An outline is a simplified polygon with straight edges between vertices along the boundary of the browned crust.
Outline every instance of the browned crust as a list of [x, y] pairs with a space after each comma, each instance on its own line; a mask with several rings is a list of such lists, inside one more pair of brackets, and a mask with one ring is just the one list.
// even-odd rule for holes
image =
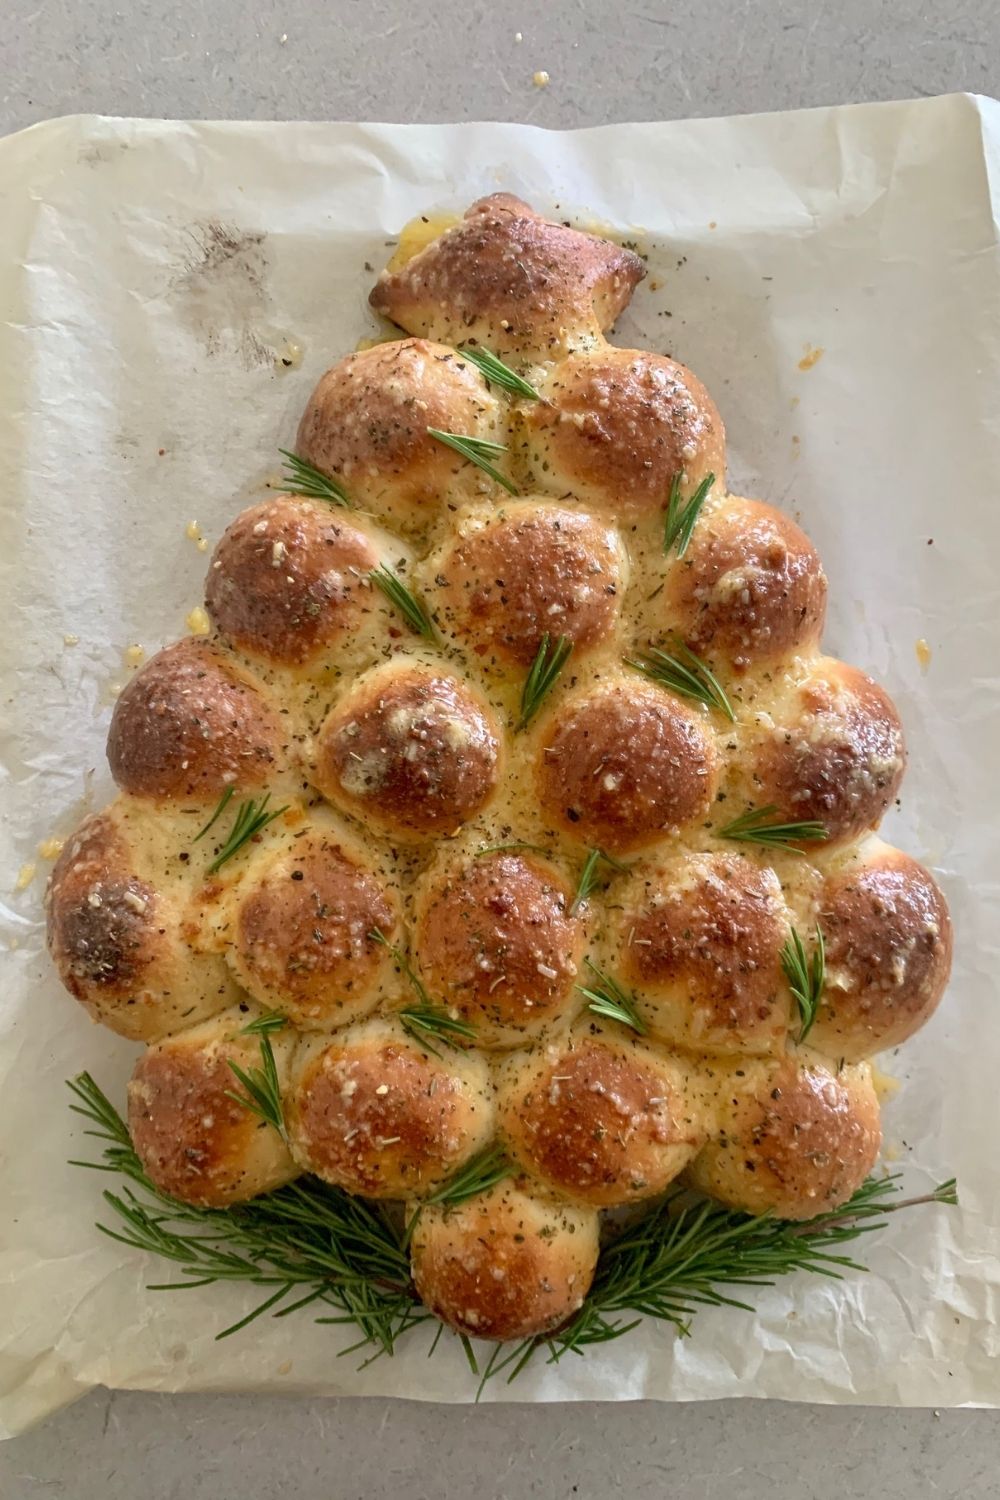
[[499, 1121], [517, 1157], [527, 1169], [569, 1197], [603, 1207], [637, 1201], [663, 1191], [704, 1141], [705, 1132], [671, 1070], [650, 1052], [628, 1051], [584, 1038], [539, 1069], [528, 1064], [510, 1072], [510, 1088], [501, 1090]]
[[261, 1004], [287, 1013], [300, 1025], [324, 1029], [357, 1018], [373, 1008], [379, 997], [378, 980], [392, 964], [388, 954], [372, 935], [376, 930], [392, 941], [399, 921], [396, 907], [373, 873], [348, 854], [335, 838], [313, 833], [295, 841], [241, 897], [231, 958], [239, 978]]
[[823, 888], [817, 914], [825, 938], [827, 983], [809, 1043], [828, 1054], [853, 1060], [902, 1044], [929, 1020], [943, 995], [950, 974], [953, 946], [953, 929], [945, 898], [927, 869], [902, 851], [885, 849], [866, 863], [830, 878]]
[[444, 233], [398, 271], [383, 271], [369, 297], [372, 307], [410, 332], [454, 344], [473, 339], [486, 344], [496, 353], [552, 357], [567, 348], [593, 343], [617, 318], [645, 273], [640, 259], [629, 250], [545, 219], [512, 195], [500, 193], [474, 203], [460, 224]]
[[[240, 1015], [226, 1012], [227, 1018], [151, 1047], [137, 1063], [128, 1092], [128, 1124], [133, 1143], [149, 1177], [160, 1191], [188, 1203], [220, 1208], [277, 1188], [298, 1173], [278, 1134], [229, 1093], [246, 1094], [229, 1065], [231, 1061], [245, 1069], [260, 1065], [258, 1038], [239, 1036]], [[273, 1041], [282, 1076], [286, 1071], [281, 1042]]]
[[501, 1340], [528, 1338], [559, 1326], [579, 1308], [591, 1284], [598, 1254], [597, 1215], [594, 1211], [542, 1199], [510, 1180], [454, 1209], [424, 1208], [416, 1225], [412, 1243], [412, 1268], [417, 1291], [426, 1306], [450, 1325], [474, 1337]]
[[276, 718], [256, 688], [216, 647], [192, 637], [161, 650], [137, 673], [118, 698], [109, 731], [107, 753], [113, 777], [122, 790], [151, 799], [213, 799], [231, 785], [243, 791], [261, 786], [274, 774], [283, 761], [281, 731]]
[[279, 664], [301, 665], [344, 637], [372, 607], [372, 591], [366, 576], [378, 563], [378, 555], [365, 533], [321, 506], [290, 496], [280, 496], [247, 509], [229, 526], [217, 545], [206, 583], [206, 607], [218, 629], [235, 647]]
[[515, 1041], [519, 1032], [538, 1029], [571, 1004], [582, 954], [583, 924], [568, 914], [572, 895], [564, 880], [546, 863], [528, 854], [499, 852], [462, 862], [424, 889], [419, 898], [415, 948], [422, 974], [431, 993], [442, 996], [467, 1020]]
[[668, 624], [679, 630], [689, 646], [698, 653], [727, 657], [738, 671], [819, 645], [826, 613], [827, 583], [816, 548], [792, 519], [762, 502], [730, 498], [726, 505], [699, 522], [683, 558], [671, 569], [663, 597], [663, 615]]
[[421, 836], [451, 832], [484, 806], [494, 791], [500, 772], [500, 735], [492, 714], [460, 678], [418, 667], [384, 673], [354, 689], [330, 714], [319, 735], [317, 783], [324, 794], [365, 819], [372, 819], [393, 832]]
[[720, 492], [726, 483], [725, 433], [722, 420], [709, 394], [693, 372], [663, 355], [608, 346], [596, 353], [572, 355], [554, 370], [543, 386], [545, 400], [526, 407], [520, 414], [524, 434], [518, 452], [527, 479], [545, 489], [563, 488], [612, 507], [627, 519], [665, 511], [675, 476], [681, 479], [681, 493], [687, 495], [711, 473]]
[[788, 919], [776, 874], [737, 854], [689, 855], [633, 877], [618, 926], [623, 937], [623, 975], [640, 990], [653, 1033], [676, 1043], [732, 1049], [773, 1045], [785, 1033], [788, 1007], [783, 985], [780, 954], [788, 935]]
[[674, 697], [638, 680], [614, 685], [567, 704], [545, 733], [537, 765], [538, 793], [545, 812], [583, 841], [620, 854], [639, 849], [705, 814], [714, 793], [717, 770], [716, 750], [704, 732]]
[[487, 1101], [452, 1069], [417, 1046], [394, 1040], [370, 1043], [334, 1043], [305, 1062], [295, 1083], [289, 1113], [293, 1151], [306, 1169], [351, 1192], [376, 1197], [397, 1198], [426, 1191], [449, 1176], [482, 1142], [482, 1132], [490, 1123]]
[[783, 717], [762, 744], [753, 775], [756, 803], [775, 805], [783, 816], [794, 821], [817, 820], [826, 828], [829, 844], [848, 841], [877, 826], [899, 789], [905, 767], [905, 753], [902, 729], [894, 704], [884, 689], [856, 668], [830, 660], [817, 667], [796, 694], [795, 711]]
[[875, 1164], [881, 1141], [878, 1103], [867, 1070], [847, 1067], [835, 1073], [826, 1064], [789, 1056], [759, 1076], [756, 1088], [747, 1088], [745, 1079], [733, 1073], [722, 1097], [722, 1124], [719, 1133], [696, 1158], [688, 1174], [693, 1185], [730, 1206], [754, 1214], [772, 1211], [780, 1218], [805, 1219], [841, 1205], [857, 1190]]
[[571, 639], [577, 654], [610, 635], [618, 616], [624, 587], [622, 557], [613, 532], [597, 518], [563, 508], [527, 503], [506, 508], [503, 516], [465, 537], [458, 538], [439, 563], [434, 580], [434, 598], [442, 616], [460, 636], [472, 641], [474, 654], [483, 658], [495, 653], [507, 664], [530, 667], [544, 635]]

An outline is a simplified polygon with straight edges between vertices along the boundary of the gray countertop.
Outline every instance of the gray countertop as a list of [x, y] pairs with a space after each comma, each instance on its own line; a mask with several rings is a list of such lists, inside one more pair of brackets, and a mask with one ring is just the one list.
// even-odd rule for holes
[[[51, 116], [79, 112], [178, 117], [442, 120], [471, 118], [527, 121], [553, 127], [779, 109], [965, 90], [1000, 93], [1000, 7], [987, 0], [838, 0], [625, 0], [556, 0], [485, 5], [479, 0], [254, 0], [121, 0], [6, 0], [0, 126], [8, 131]], [[827, 1497], [998, 1496], [996, 1414], [810, 1407], [742, 1401], [696, 1406], [659, 1405], [449, 1408], [382, 1400], [303, 1400], [240, 1396], [183, 1397], [97, 1392], [35, 1431], [0, 1447], [0, 1493], [8, 1500], [55, 1496], [95, 1500], [304, 1497], [477, 1496], [607, 1496], [823, 1500]], [[550, 75], [544, 89], [531, 81], [539, 69]]]

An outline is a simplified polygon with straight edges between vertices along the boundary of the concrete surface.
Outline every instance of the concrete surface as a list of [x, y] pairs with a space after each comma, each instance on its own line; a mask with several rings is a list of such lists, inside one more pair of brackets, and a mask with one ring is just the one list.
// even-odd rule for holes
[[[683, 0], [632, 0], [614, 7], [605, 0], [502, 0], [491, 6], [475, 0], [144, 0], [5, 0], [0, 41], [0, 128], [10, 130], [53, 115], [82, 111], [173, 117], [344, 118], [425, 121], [489, 117], [563, 127], [627, 120], [731, 113], [968, 90], [1000, 93], [1000, 7], [990, 0]], [[676, 1497], [681, 1500], [824, 1500], [845, 1497], [999, 1496], [997, 1415], [987, 1412], [895, 1412], [730, 1402], [703, 1406], [439, 1408], [380, 1400], [331, 1402], [232, 1397], [186, 1398], [98, 1393], [0, 1450], [2, 1500], [170, 1500], [267, 1500], [276, 1495], [331, 1500], [439, 1497]], [[550, 74], [548, 88], [533, 86], [536, 69]]]

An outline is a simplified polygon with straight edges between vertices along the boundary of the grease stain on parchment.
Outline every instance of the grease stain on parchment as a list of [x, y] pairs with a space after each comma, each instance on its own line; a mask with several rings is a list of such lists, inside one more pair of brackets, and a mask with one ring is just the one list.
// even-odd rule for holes
[[246, 371], [275, 364], [276, 352], [267, 323], [271, 304], [267, 283], [269, 268], [265, 233], [213, 220], [198, 223], [187, 230], [189, 244], [173, 284], [182, 318], [203, 344], [209, 357], [235, 356]]

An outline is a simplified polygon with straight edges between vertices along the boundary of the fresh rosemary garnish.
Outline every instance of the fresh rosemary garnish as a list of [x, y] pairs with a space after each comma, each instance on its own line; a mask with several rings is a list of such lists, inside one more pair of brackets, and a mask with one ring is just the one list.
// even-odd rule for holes
[[68, 1084], [77, 1100], [71, 1107], [94, 1127], [86, 1132], [104, 1142], [102, 1162], [76, 1162], [79, 1166], [120, 1174], [130, 1181], [121, 1195], [106, 1191], [103, 1200], [121, 1222], [116, 1230], [100, 1224], [97, 1228], [116, 1241], [176, 1263], [184, 1280], [149, 1287], [155, 1291], [171, 1291], [227, 1281], [251, 1283], [267, 1290], [269, 1295], [250, 1313], [216, 1335], [219, 1340], [238, 1331], [266, 1312], [281, 1317], [312, 1303], [336, 1314], [316, 1321], [355, 1325], [361, 1337], [350, 1348], [371, 1347], [371, 1357], [393, 1353], [400, 1334], [429, 1317], [417, 1303], [405, 1250], [387, 1218], [375, 1206], [309, 1177], [248, 1202], [221, 1210], [196, 1208], [160, 1193], [145, 1174], [123, 1120], [88, 1073], [83, 1073]]
[[460, 351], [460, 357], [469, 361], [475, 365], [488, 383], [497, 385], [509, 392], [528, 399], [541, 400], [540, 394], [530, 384], [485, 347], [465, 347]]
[[783, 1221], [768, 1215], [753, 1217], [700, 1200], [692, 1203], [681, 1189], [603, 1248], [592, 1287], [575, 1317], [555, 1334], [527, 1340], [511, 1348], [496, 1345], [480, 1380], [480, 1394], [487, 1381], [509, 1369], [508, 1384], [541, 1348], [548, 1351], [547, 1363], [555, 1364], [567, 1353], [583, 1354], [589, 1347], [618, 1339], [636, 1327], [642, 1318], [620, 1316], [635, 1313], [670, 1323], [683, 1338], [690, 1335], [691, 1320], [700, 1306], [725, 1306], [753, 1312], [752, 1304], [727, 1294], [723, 1288], [772, 1286], [776, 1278], [802, 1269], [841, 1280], [845, 1271], [862, 1271], [865, 1267], [839, 1250], [844, 1244], [884, 1227], [887, 1214], [926, 1204], [956, 1204], [956, 1180], [950, 1179], [923, 1196], [891, 1202], [886, 1199], [899, 1191], [897, 1175], [868, 1179], [844, 1206], [803, 1222]]
[[288, 1023], [288, 1018], [279, 1012], [271, 1012], [264, 1013], [241, 1028], [241, 1035], [264, 1035], [282, 1030]]
[[434, 642], [438, 642], [438, 633], [432, 621], [420, 601], [397, 575], [384, 564], [368, 572], [370, 581], [377, 586], [387, 599], [403, 616], [414, 633]]
[[429, 1206], [454, 1207], [488, 1191], [513, 1173], [514, 1167], [499, 1144], [493, 1144], [475, 1155], [439, 1188], [417, 1205], [404, 1230], [402, 1244], [408, 1246], [424, 1209]]
[[626, 664], [677, 695], [703, 704], [724, 714], [730, 721], [735, 722], [735, 715], [727, 695], [715, 676], [704, 662], [682, 642], [673, 643], [673, 655], [655, 646], [637, 659], [627, 659]]
[[553, 645], [547, 632], [543, 637], [522, 689], [520, 718], [517, 727], [522, 730], [536, 714], [546, 696], [550, 692], [573, 651], [573, 641], [562, 634]]
[[569, 908], [569, 915], [574, 915], [582, 904], [589, 898], [599, 879], [599, 866], [605, 864], [615, 871], [624, 872], [630, 867], [599, 848], [591, 848], [588, 852], [579, 880], [574, 898]]
[[616, 980], [599, 969], [588, 957], [585, 961], [598, 982], [592, 987], [580, 985], [575, 986], [588, 999], [588, 1010], [595, 1015], [618, 1022], [629, 1027], [640, 1034], [645, 1034], [647, 1028], [637, 1012], [635, 996], [626, 991]]
[[208, 821], [194, 837], [193, 842], [198, 842], [209, 832], [228, 805], [236, 790], [235, 785], [230, 785], [224, 791], [214, 811]]
[[403, 1008], [396, 1013], [405, 1031], [435, 1056], [442, 1056], [429, 1038], [438, 1039], [452, 1046], [454, 1037], [475, 1038], [476, 1031], [473, 1025], [450, 1014], [445, 1008], [434, 1003], [420, 978], [401, 949], [389, 941], [379, 929], [373, 928], [369, 933], [369, 938], [387, 949], [402, 974], [414, 990], [418, 1001], [416, 1005]]
[[516, 485], [496, 468], [492, 460], [507, 451], [506, 445], [473, 436], [456, 434], [428, 427], [427, 432], [429, 436], [460, 454], [463, 458], [477, 466], [512, 495], [519, 494]]
[[290, 450], [278, 449], [285, 461], [284, 492], [291, 494], [320, 500], [344, 508], [352, 508], [350, 500], [341, 486], [329, 476]]
[[688, 501], [684, 502], [681, 496], [681, 478], [678, 472], [672, 479], [665, 520], [663, 543], [663, 551], [666, 556], [676, 544], [678, 559], [682, 558], [690, 542], [695, 524], [715, 479], [714, 474], [709, 474], [701, 481]]
[[242, 1095], [234, 1090], [225, 1090], [226, 1096], [238, 1103], [271, 1126], [286, 1140], [286, 1131], [276, 1065], [268, 1029], [262, 1029], [258, 1023], [257, 1027], [261, 1056], [261, 1066], [244, 1069], [231, 1059], [227, 1059], [228, 1066], [245, 1091]]
[[750, 809], [718, 830], [718, 837], [756, 844], [764, 847], [786, 849], [789, 853], [800, 854], [804, 852], [793, 847], [796, 843], [825, 841], [828, 837], [827, 830], [821, 822], [814, 820], [795, 822], [773, 821], [773, 815], [779, 811], [775, 805], [771, 804], [763, 807]]
[[[168, 1291], [226, 1281], [251, 1283], [267, 1290], [265, 1301], [215, 1337], [226, 1338], [267, 1312], [278, 1318], [310, 1305], [336, 1314], [316, 1318], [321, 1323], [354, 1325], [360, 1336], [343, 1354], [362, 1347], [392, 1355], [402, 1333], [433, 1318], [419, 1305], [403, 1240], [379, 1207], [308, 1177], [248, 1202], [221, 1210], [195, 1208], [160, 1193], [145, 1174], [123, 1120], [88, 1073], [68, 1083], [76, 1101], [70, 1107], [88, 1122], [87, 1134], [103, 1142], [101, 1162], [76, 1161], [74, 1165], [124, 1176], [129, 1182], [121, 1195], [106, 1190], [103, 1201], [119, 1220], [119, 1228], [97, 1226], [111, 1239], [175, 1263], [183, 1280], [148, 1289]], [[702, 1304], [751, 1310], [748, 1303], [729, 1296], [720, 1288], [770, 1286], [777, 1276], [803, 1269], [835, 1278], [864, 1268], [839, 1250], [844, 1244], [884, 1226], [886, 1215], [904, 1208], [957, 1201], [954, 1178], [916, 1198], [886, 1201], [899, 1192], [897, 1176], [868, 1179], [845, 1205], [806, 1222], [792, 1222], [735, 1213], [677, 1192], [603, 1248], [592, 1287], [578, 1313], [556, 1334], [493, 1348], [479, 1385], [505, 1371], [510, 1382], [540, 1349], [550, 1362], [626, 1335], [640, 1321], [632, 1313], [668, 1321], [687, 1336], [693, 1315]], [[502, 1180], [512, 1169], [496, 1147], [469, 1162], [438, 1193], [438, 1201], [462, 1202]], [[468, 1339], [462, 1342], [474, 1374], [481, 1375]]]
[[[249, 798], [240, 804], [230, 832], [206, 872], [210, 875], [215, 873], [271, 822], [288, 810], [286, 804], [272, 811], [267, 810], [271, 793], [267, 793], [258, 801]], [[234, 794], [235, 788], [231, 786], [225, 790], [210, 820], [196, 836], [194, 842], [204, 837], [227, 807]]]
[[804, 943], [794, 926], [780, 954], [783, 972], [799, 1008], [801, 1023], [798, 1039], [800, 1043], [804, 1041], [815, 1020], [825, 984], [825, 945], [822, 931], [817, 922], [815, 930], [815, 947], [811, 961], [807, 959]]

